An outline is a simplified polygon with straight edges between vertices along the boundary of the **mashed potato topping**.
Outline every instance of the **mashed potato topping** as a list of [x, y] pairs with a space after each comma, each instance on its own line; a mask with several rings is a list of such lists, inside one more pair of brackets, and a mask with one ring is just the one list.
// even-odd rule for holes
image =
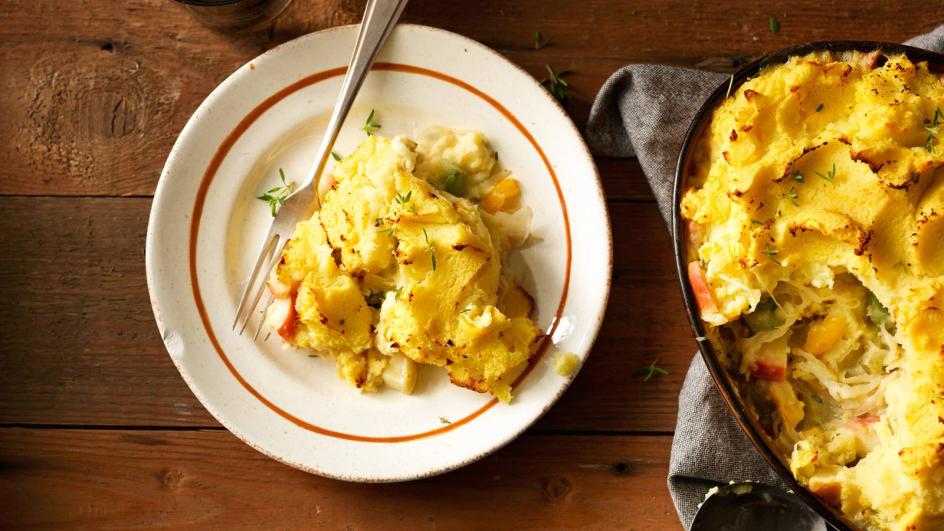
[[[299, 224], [269, 280], [269, 288], [278, 298], [267, 319], [287, 343], [334, 359], [343, 378], [361, 390], [374, 391], [385, 383], [411, 393], [417, 363], [445, 367], [452, 383], [480, 392], [489, 392], [506, 402], [511, 399], [511, 382], [531, 358], [539, 332], [531, 317], [534, 301], [511, 278], [503, 264], [512, 245], [509, 233], [520, 233], [520, 227], [506, 227], [499, 214], [519, 219], [517, 197], [504, 192], [519, 190], [517, 182], [498, 166], [497, 157], [481, 133], [435, 128], [422, 132], [420, 145], [404, 137], [369, 136], [352, 154], [336, 163], [333, 173], [334, 184], [325, 196], [321, 210]], [[501, 192], [500, 209], [483, 208], [478, 201]]]
[[695, 153], [687, 192], [681, 200], [693, 256], [688, 272], [702, 315], [727, 363], [744, 377], [748, 395], [761, 405], [757, 414], [787, 455], [795, 476], [821, 498], [868, 529], [944, 529], [944, 120], [944, 82], [923, 63], [915, 64], [902, 55], [816, 53], [767, 68], [736, 90], [717, 107]]

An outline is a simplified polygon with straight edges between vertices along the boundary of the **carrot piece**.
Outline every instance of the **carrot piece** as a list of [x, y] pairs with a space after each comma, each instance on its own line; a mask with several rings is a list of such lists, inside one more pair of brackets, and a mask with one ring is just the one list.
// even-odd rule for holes
[[692, 261], [688, 267], [688, 276], [699, 309], [702, 314], [718, 312], [718, 308], [707, 282], [705, 274], [700, 265], [697, 261]]
[[751, 367], [750, 373], [758, 379], [768, 381], [783, 381], [786, 376], [786, 366], [766, 360], [757, 360], [755, 365]]
[[296, 311], [295, 307], [297, 294], [294, 290], [291, 294], [291, 301], [287, 315], [285, 320], [277, 331], [282, 338], [289, 341], [295, 335], [296, 325]]
[[841, 316], [831, 314], [821, 320], [812, 323], [809, 328], [804, 348], [807, 351], [816, 356], [820, 356], [834, 347], [842, 337], [845, 330], [845, 322]]
[[517, 207], [518, 199], [520, 196], [520, 188], [516, 179], [512, 178], [505, 178], [493, 187], [482, 201], [482, 207], [488, 212], [493, 214], [500, 211], [507, 212], [513, 212]]

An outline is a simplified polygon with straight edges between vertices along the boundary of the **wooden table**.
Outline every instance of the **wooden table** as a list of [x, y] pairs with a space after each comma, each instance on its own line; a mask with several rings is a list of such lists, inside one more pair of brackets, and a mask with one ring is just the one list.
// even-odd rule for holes
[[[612, 528], [673, 529], [679, 526], [666, 486], [667, 462], [676, 413], [677, 394], [695, 348], [676, 286], [669, 239], [636, 161], [598, 158], [612, 214], [615, 246], [612, 299], [602, 333], [580, 378], [548, 415], [517, 441], [481, 462], [434, 479], [393, 485], [356, 485], [318, 478], [271, 461], [234, 438], [201, 407], [167, 357], [152, 317], [144, 275], [144, 242], [151, 197], [168, 150], [189, 116], [211, 89], [240, 65], [273, 46], [309, 32], [358, 21], [362, 0], [298, 0], [271, 27], [239, 36], [213, 32], [197, 24], [182, 7], [168, 0], [1, 1], [0, 9], [0, 315], [0, 526], [138, 527], [151, 526], [385, 528]], [[577, 125], [584, 124], [595, 92], [610, 73], [628, 62], [652, 62], [727, 71], [762, 53], [803, 41], [830, 39], [902, 40], [944, 21], [944, 11], [925, 1], [856, 1], [836, 10], [820, 0], [796, 0], [789, 9], [751, 0], [716, 2], [518, 0], [413, 0], [404, 19], [456, 31], [487, 44], [541, 78], [546, 65], [570, 71], [575, 97], [569, 109]], [[630, 374], [656, 359], [670, 374], [645, 383]], [[528, 49], [537, 30], [552, 42], [541, 50]], [[770, 31], [770, 15], [780, 20], [780, 32]]]

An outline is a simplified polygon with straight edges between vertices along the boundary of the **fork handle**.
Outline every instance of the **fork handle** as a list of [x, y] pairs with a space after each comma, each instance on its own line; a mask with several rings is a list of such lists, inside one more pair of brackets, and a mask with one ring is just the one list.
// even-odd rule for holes
[[331, 150], [359, 90], [381, 47], [394, 28], [408, 0], [369, 0], [362, 20], [352, 56], [336, 103], [314, 162], [304, 182], [304, 186], [315, 185], [316, 189], [314, 196], [315, 208], [320, 208], [321, 196], [323, 192], [321, 184], [329, 181], [320, 179]]

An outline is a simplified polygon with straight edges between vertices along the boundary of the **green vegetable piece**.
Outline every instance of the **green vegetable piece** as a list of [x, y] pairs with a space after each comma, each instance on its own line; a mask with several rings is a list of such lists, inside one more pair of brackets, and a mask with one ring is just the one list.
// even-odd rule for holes
[[368, 306], [378, 309], [380, 308], [383, 302], [384, 298], [384, 292], [375, 292], [371, 290], [365, 295], [365, 300]]
[[467, 191], [467, 177], [462, 171], [455, 167], [452, 167], [445, 173], [442, 179], [442, 188], [447, 192], [458, 197], [464, 197]]
[[866, 313], [869, 319], [876, 325], [880, 327], [891, 328], [894, 324], [894, 322], [889, 311], [877, 298], [872, 292], [868, 292], [867, 299]]
[[745, 322], [755, 334], [766, 331], [772, 330], [782, 325], [783, 321], [778, 317], [776, 312], [778, 308], [775, 301], [770, 296], [765, 296], [760, 301], [753, 312], [744, 316], [743, 318]]

